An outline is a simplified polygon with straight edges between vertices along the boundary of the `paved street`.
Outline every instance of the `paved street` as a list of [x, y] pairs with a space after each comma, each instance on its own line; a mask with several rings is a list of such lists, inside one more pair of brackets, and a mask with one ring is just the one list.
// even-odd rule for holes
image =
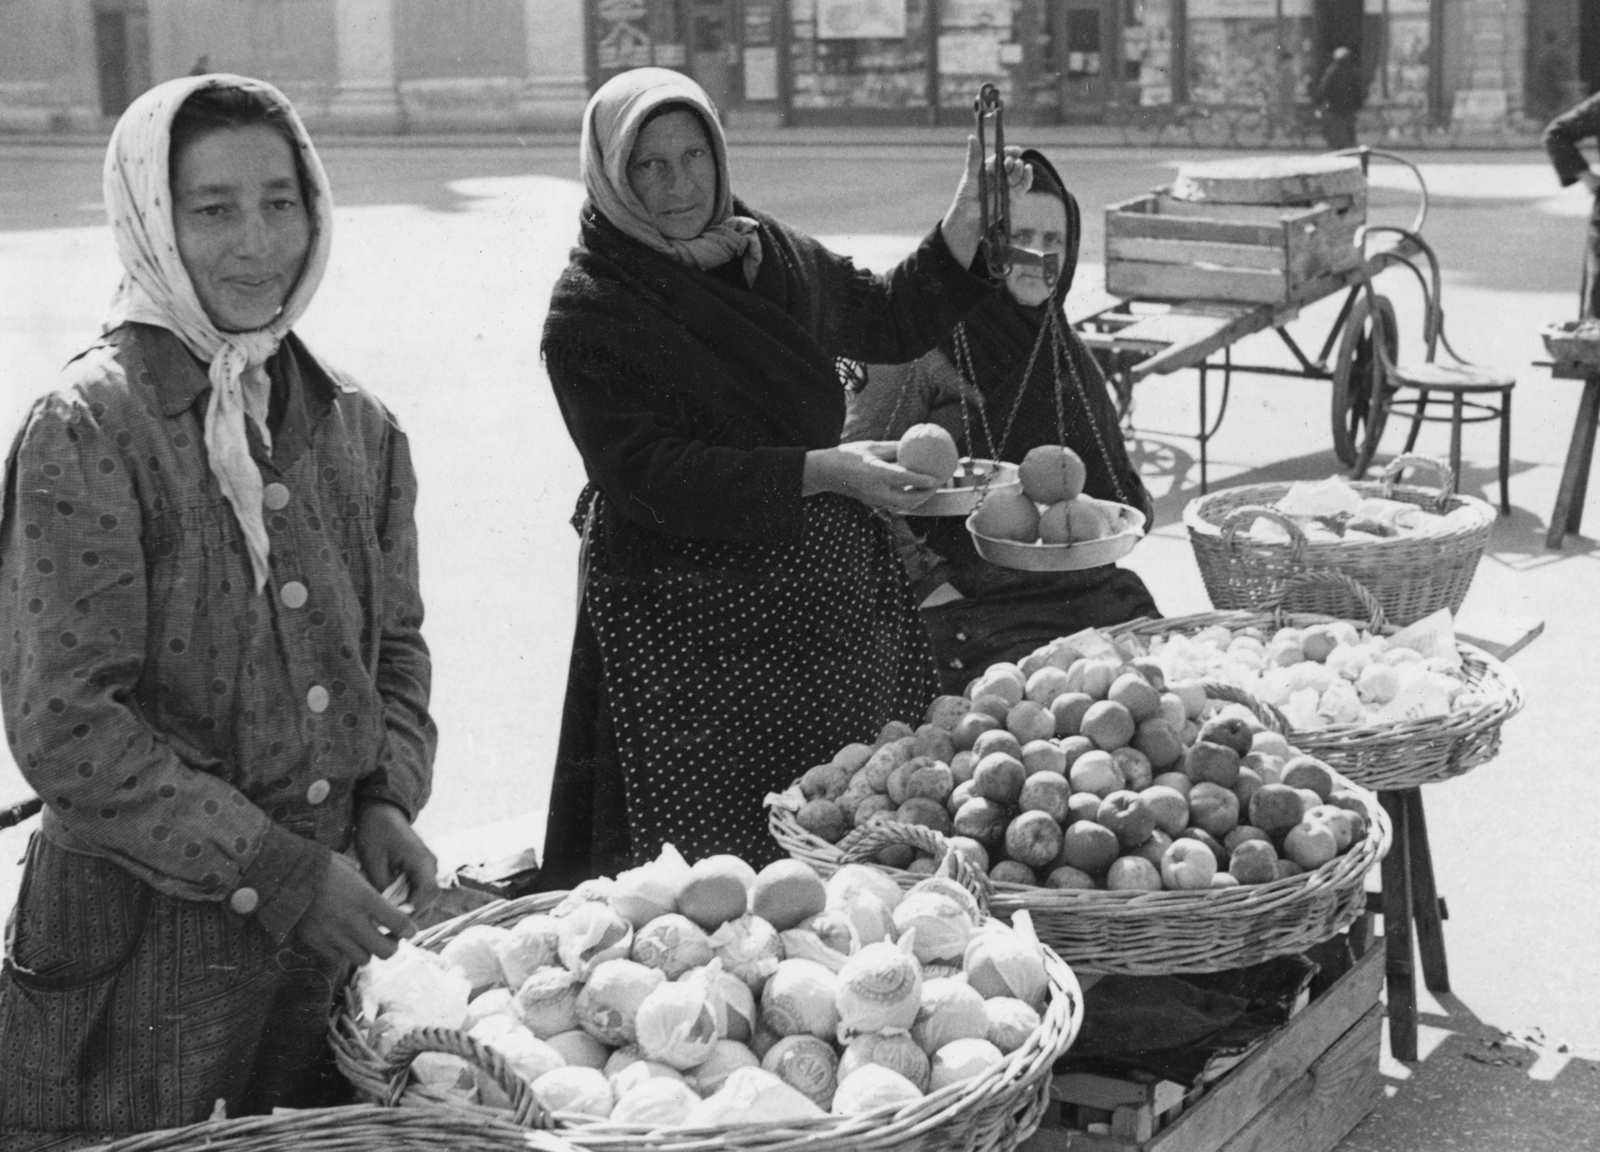
[[[1575, 1124], [1600, 1140], [1600, 812], [1597, 571], [1600, 500], [1590, 499], [1586, 533], [1552, 553], [1543, 544], [1580, 388], [1541, 369], [1540, 325], [1575, 316], [1586, 201], [1557, 187], [1540, 153], [1447, 153], [1424, 157], [1433, 203], [1425, 231], [1445, 262], [1448, 332], [1461, 354], [1517, 372], [1511, 516], [1499, 522], [1466, 608], [1543, 618], [1546, 633], [1510, 662], [1528, 696], [1496, 762], [1426, 792], [1434, 861], [1451, 914], [1445, 928], [1454, 994], [1423, 998], [1423, 1061], [1409, 1068], [1388, 1061], [1392, 1099], [1343, 1146], [1363, 1152], [1394, 1148], [1576, 1148]], [[583, 477], [539, 365], [538, 339], [549, 291], [573, 240], [579, 202], [574, 141], [483, 147], [330, 144], [323, 152], [339, 205], [332, 267], [300, 331], [314, 349], [352, 371], [387, 401], [410, 432], [423, 488], [419, 516], [441, 748], [435, 796], [421, 823], [449, 860], [480, 858], [540, 840], [573, 618], [577, 538], [566, 522]], [[100, 211], [98, 146], [0, 144], [0, 421], [8, 439], [30, 400], [92, 335], [117, 278], [117, 261]], [[764, 140], [733, 147], [735, 193], [876, 267], [888, 267], [941, 216], [961, 157], [957, 144], [798, 145]], [[1180, 518], [1198, 488], [1194, 375], [1185, 372], [1139, 386], [1137, 451], [1159, 506], [1155, 532], [1129, 557], [1169, 616], [1209, 608]], [[1240, 380], [1211, 454], [1211, 484], [1324, 477], [1335, 471], [1326, 383], [1262, 377]], [[1082, 279], [1095, 277], [1103, 254], [1102, 207], [1166, 181], [1182, 154], [1060, 148], [1051, 151], [1085, 209]], [[1482, 425], [1466, 432], [1463, 489], [1494, 500], [1495, 433]], [[1413, 198], [1400, 168], [1376, 171], [1372, 217], [1408, 222]], [[1293, 330], [1314, 353], [1337, 307], [1331, 300], [1308, 308]], [[1404, 346], [1421, 343], [1414, 287], [1394, 278]], [[19, 834], [0, 835], [0, 908], [10, 903]], [[1270, 333], [1239, 348], [1241, 359], [1289, 361]], [[27, 794], [13, 767], [1, 764], [0, 801]], [[1444, 454], [1448, 430], [1431, 426], [1418, 448]], [[1384, 458], [1398, 450], [1404, 432], [1392, 424]]]

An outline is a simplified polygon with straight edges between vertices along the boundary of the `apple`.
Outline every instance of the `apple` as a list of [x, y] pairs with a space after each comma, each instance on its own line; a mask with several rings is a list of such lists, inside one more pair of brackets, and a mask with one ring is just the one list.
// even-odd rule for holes
[[1045, 739], [1031, 741], [1024, 746], [1021, 760], [1030, 775], [1042, 771], [1052, 772], [1064, 778], [1067, 767], [1066, 756], [1054, 741]]
[[975, 795], [1009, 807], [1015, 807], [1028, 773], [1020, 759], [1004, 752], [992, 752], [978, 760], [972, 777], [973, 791]]
[[1270, 842], [1262, 840], [1249, 840], [1241, 843], [1230, 853], [1227, 871], [1236, 877], [1239, 883], [1249, 885], [1269, 883], [1279, 878], [1276, 866], [1278, 859], [1277, 854]]
[[1068, 815], [1070, 798], [1072, 794], [1071, 786], [1063, 775], [1048, 770], [1031, 773], [1025, 781], [1019, 795], [1018, 806], [1022, 811], [1039, 811], [1047, 814], [1059, 824], [1064, 823]]
[[1218, 871], [1212, 878], [1210, 888], [1220, 888], [1235, 887], [1239, 886], [1239, 880], [1229, 872], [1225, 871]]
[[1250, 799], [1254, 794], [1264, 783], [1262, 777], [1251, 768], [1240, 765], [1238, 779], [1231, 789], [1240, 801], [1241, 812], [1247, 812]]
[[1281, 772], [1286, 761], [1276, 756], [1258, 752], [1251, 752], [1241, 759], [1241, 767], [1248, 767], [1260, 776], [1263, 783], [1282, 783]]
[[1183, 839], [1192, 840], [1202, 844], [1208, 848], [1216, 859], [1218, 868], [1224, 868], [1228, 858], [1228, 854], [1219, 840], [1209, 832], [1197, 827], [1191, 827], [1184, 830], [1176, 839]]
[[1200, 732], [1200, 740], [1230, 748], [1240, 757], [1252, 751], [1253, 729], [1240, 717], [1226, 717], [1220, 715], [1202, 724]]
[[1066, 825], [1082, 820], [1097, 822], [1098, 812], [1102, 798], [1093, 792], [1074, 792], [1068, 800], [1068, 813], [1062, 824]]
[[1042, 652], [1036, 651], [1017, 663], [1024, 678], [1026, 696], [1026, 684], [1038, 670], [1046, 666], [1047, 662]]
[[1182, 729], [1184, 722], [1188, 719], [1182, 699], [1175, 692], [1167, 691], [1160, 695], [1160, 711], [1159, 718], [1165, 721], [1175, 734]]
[[1260, 828], [1270, 836], [1279, 836], [1298, 824], [1304, 817], [1305, 808], [1302, 798], [1295, 789], [1283, 784], [1264, 784], [1251, 799], [1248, 809], [1248, 823]]
[[948, 838], [949, 847], [960, 854], [976, 871], [987, 874], [991, 865], [988, 850], [976, 840], [965, 836], [953, 836]]
[[1045, 664], [1029, 675], [1025, 685], [1025, 699], [1048, 709], [1055, 699], [1067, 692], [1067, 675], [1065, 671], [1050, 665]]
[[1061, 865], [1051, 870], [1045, 881], [1045, 886], [1054, 889], [1094, 889], [1100, 887], [1094, 877], [1080, 869], [1069, 865]]
[[953, 829], [959, 835], [974, 839], [992, 852], [1003, 845], [1007, 825], [1009, 821], [1009, 811], [1003, 806], [982, 796], [974, 796], [960, 806], [953, 818]]
[[995, 752], [1005, 752], [1020, 761], [1022, 753], [1022, 744], [1011, 732], [999, 727], [979, 735], [975, 741], [971, 750], [980, 762], [986, 756]]
[[1260, 753], [1288, 760], [1295, 754], [1284, 735], [1273, 731], [1265, 730], [1253, 734], [1250, 752]]
[[1057, 740], [1057, 746], [1065, 757], [1067, 770], [1072, 766], [1080, 758], [1087, 753], [1097, 751], [1092, 741], [1080, 735], [1062, 737]]
[[1119, 857], [1110, 865], [1106, 878], [1106, 885], [1109, 890], [1120, 891], [1161, 891], [1163, 879], [1157, 866], [1141, 856], [1132, 855]]
[[1233, 748], [1207, 740], [1202, 738], [1185, 753], [1182, 770], [1195, 783], [1209, 782], [1231, 789], [1238, 780], [1240, 765], [1240, 756]]
[[1283, 879], [1303, 874], [1306, 870], [1298, 864], [1291, 860], [1280, 857], [1275, 863], [1276, 879]]
[[1162, 715], [1138, 723], [1131, 745], [1147, 758], [1154, 769], [1163, 769], [1182, 762], [1185, 750], [1177, 729]]
[[998, 728], [1000, 724], [994, 717], [984, 712], [972, 711], [960, 718], [951, 733], [952, 741], [957, 751], [965, 751], [973, 748], [978, 738], [984, 733]]
[[1219, 871], [1215, 855], [1204, 845], [1191, 839], [1180, 839], [1174, 841], [1166, 850], [1160, 865], [1162, 882], [1166, 888], [1176, 890], [1190, 890], [1210, 887], [1213, 876]]
[[1238, 845], [1247, 841], [1254, 840], [1271, 843], [1271, 839], [1265, 831], [1252, 825], [1240, 824], [1223, 839], [1223, 845], [1226, 851], [1231, 854]]
[[947, 809], [953, 817], [963, 804], [973, 797], [972, 786], [970, 778], [958, 784], [956, 784], [946, 802]]
[[949, 761], [949, 765], [954, 783], [960, 784], [970, 780], [978, 759], [970, 749], [957, 752]]
[[990, 869], [989, 875], [990, 881], [1031, 886], [1037, 886], [1038, 882], [1035, 872], [1025, 864], [1015, 860], [1001, 860]]
[[1331, 828], [1335, 835], [1336, 851], [1341, 854], [1349, 849], [1355, 841], [1356, 815], [1334, 805], [1320, 805], [1307, 810], [1304, 820], [1325, 823]]
[[1315, 757], [1302, 755], [1287, 761], [1282, 770], [1282, 783], [1292, 787], [1309, 789], [1317, 793], [1321, 801], [1328, 801], [1335, 788], [1334, 777], [1329, 766]]
[[1156, 819], [1156, 827], [1171, 836], [1178, 836], [1189, 824], [1189, 806], [1186, 796], [1170, 786], [1154, 783], [1140, 792]]
[[1115, 833], [1094, 821], [1082, 820], [1070, 824], [1064, 831], [1057, 863], [1075, 867], [1092, 876], [1105, 876], [1108, 869], [1119, 856], [1121, 845]]
[[1118, 790], [1112, 792], [1102, 799], [1097, 816], [1098, 823], [1110, 829], [1124, 847], [1133, 848], [1147, 840], [1156, 827], [1156, 816], [1139, 794], [1128, 790]]
[[1153, 783], [1153, 770], [1150, 760], [1140, 751], [1132, 747], [1120, 747], [1111, 752], [1113, 759], [1123, 774], [1126, 788], [1133, 791], [1139, 791]]
[[1091, 792], [1102, 798], [1126, 786], [1126, 780], [1110, 753], [1096, 750], [1082, 756], [1068, 768], [1069, 779], [1075, 792]]
[[1155, 718], [1160, 714], [1160, 694], [1144, 677], [1135, 672], [1126, 672], [1117, 677], [1108, 690], [1107, 699], [1123, 706], [1136, 723]]
[[1034, 869], [1048, 868], [1055, 861], [1061, 849], [1063, 834], [1060, 824], [1047, 812], [1037, 810], [1023, 811], [1010, 823], [1005, 834], [1005, 850], [1009, 857]]
[[1157, 775], [1152, 781], [1152, 786], [1165, 786], [1177, 791], [1187, 799], [1194, 782], [1181, 772], [1168, 771]]
[[1049, 709], [1030, 700], [1022, 700], [1008, 711], [1005, 727], [1024, 745], [1033, 740], [1049, 738], [1055, 736], [1055, 720]]
[[1049, 705], [1050, 710], [1055, 722], [1054, 734], [1058, 737], [1075, 736], [1079, 735], [1082, 718], [1094, 701], [1092, 697], [1082, 692], [1065, 692], [1056, 696]]
[[1093, 741], [1098, 748], [1108, 751], [1127, 745], [1136, 731], [1136, 725], [1132, 716], [1123, 705], [1109, 700], [1098, 700], [1086, 711], [1080, 724], [1081, 733]]
[[1207, 699], [1203, 683], [1197, 680], [1184, 680], [1167, 684], [1167, 690], [1178, 696], [1184, 706], [1186, 718], [1190, 721], [1198, 721], [1203, 714], [1207, 703]]
[[1173, 837], [1158, 828], [1151, 833], [1150, 837], [1134, 849], [1134, 854], [1142, 856], [1154, 863], [1159, 867], [1166, 850], [1173, 842]]
[[972, 711], [988, 715], [996, 721], [997, 725], [1003, 723], [1012, 703], [1004, 696], [993, 693], [985, 693], [973, 696]]
[[1137, 656], [1130, 663], [1131, 668], [1144, 679], [1159, 694], [1165, 690], [1165, 673], [1159, 660], [1149, 656]]
[[1284, 838], [1284, 855], [1309, 872], [1335, 858], [1338, 853], [1337, 838], [1333, 829], [1322, 821], [1304, 820], [1288, 831]]
[[1304, 811], [1321, 805], [1324, 801], [1324, 797], [1313, 789], [1301, 787], [1295, 789], [1301, 798]]
[[1194, 784], [1189, 797], [1191, 824], [1219, 838], [1224, 836], [1236, 826], [1239, 820], [1239, 806], [1237, 797], [1228, 789], [1218, 784], [1207, 782]]
[[1068, 669], [1069, 691], [1085, 693], [1098, 702], [1104, 699], [1120, 668], [1120, 663], [1105, 660], [1085, 658], [1074, 662]]

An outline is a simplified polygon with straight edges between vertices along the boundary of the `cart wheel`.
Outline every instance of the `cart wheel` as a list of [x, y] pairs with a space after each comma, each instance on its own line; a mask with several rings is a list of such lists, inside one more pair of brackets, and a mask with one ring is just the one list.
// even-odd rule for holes
[[1358, 477], [1364, 474], [1377, 450], [1386, 423], [1392, 389], [1385, 386], [1381, 365], [1372, 344], [1375, 330], [1379, 332], [1392, 363], [1398, 355], [1398, 336], [1394, 310], [1387, 297], [1376, 297], [1378, 314], [1375, 323], [1365, 295], [1355, 301], [1340, 337], [1332, 379], [1332, 429], [1336, 456]]

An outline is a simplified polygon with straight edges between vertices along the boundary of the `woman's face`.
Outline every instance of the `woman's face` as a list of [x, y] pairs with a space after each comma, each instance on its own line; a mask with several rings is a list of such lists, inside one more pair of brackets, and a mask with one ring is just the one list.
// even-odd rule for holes
[[[1059, 268], [1063, 270], [1066, 254], [1067, 224], [1065, 204], [1057, 197], [1044, 193], [1028, 193], [1014, 200], [1011, 206], [1011, 231], [1013, 244], [1036, 251], [1056, 254]], [[1035, 265], [1014, 264], [1005, 281], [1009, 293], [1018, 303], [1028, 306], [1037, 306], [1049, 300], [1054, 288], [1045, 282], [1040, 268]]]
[[647, 209], [657, 230], [670, 239], [689, 240], [701, 234], [710, 224], [717, 198], [717, 170], [713, 150], [699, 115], [679, 108], [655, 118], [639, 133], [626, 170], [630, 187]]
[[264, 124], [211, 131], [187, 143], [177, 160], [173, 191], [173, 217], [179, 253], [199, 299], [211, 321], [223, 331], [248, 331], [264, 327], [276, 317], [298, 278], [311, 243], [311, 227], [290, 145], [278, 131]]

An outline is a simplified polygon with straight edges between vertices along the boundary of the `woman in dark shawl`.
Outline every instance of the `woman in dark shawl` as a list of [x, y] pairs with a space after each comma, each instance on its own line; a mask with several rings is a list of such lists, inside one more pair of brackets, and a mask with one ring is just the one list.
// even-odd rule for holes
[[[1048, 340], [1023, 378], [1050, 309], [1061, 309], [1076, 269], [1081, 230], [1079, 207], [1048, 160], [1035, 150], [1020, 154], [1031, 174], [1031, 191], [1013, 198], [1012, 239], [1021, 247], [1057, 253], [1062, 272], [1052, 289], [1033, 266], [1017, 264], [1007, 278], [1006, 289], [975, 309], [940, 345], [910, 365], [868, 365], [866, 387], [850, 397], [845, 438], [895, 439], [914, 423], [937, 422], [954, 435], [962, 454], [1018, 462], [1035, 446], [1064, 443], [1085, 461], [1087, 495], [1128, 504], [1151, 516], [1151, 499], [1127, 453], [1101, 368], [1074, 332], [1063, 322], [1070, 371], [1063, 371], [1059, 393]], [[931, 640], [943, 691], [957, 693], [986, 666], [1000, 660], [1019, 660], [1052, 638], [1159, 613], [1139, 576], [1113, 565], [1073, 572], [1025, 572], [997, 567], [978, 557], [962, 517], [911, 517], [901, 524], [900, 543]]]
[[[976, 146], [969, 141], [968, 171], [945, 218], [913, 255], [882, 279], [731, 197], [723, 138], [712, 103], [691, 79], [666, 69], [638, 69], [615, 77], [594, 94], [583, 120], [582, 169], [587, 193], [579, 246], [554, 291], [541, 346], [552, 384], [589, 478], [575, 521], [584, 534], [582, 590], [545, 844], [544, 885], [557, 889], [652, 858], [670, 841], [691, 860], [731, 852], [759, 867], [781, 854], [767, 830], [763, 799], [852, 741], [869, 741], [891, 720], [920, 722], [935, 690], [932, 662], [883, 511], [905, 511], [938, 481], [894, 465], [893, 445], [839, 444], [846, 406], [837, 361], [905, 361], [920, 356], [996, 287], [967, 270], [977, 247]], [[1008, 161], [1009, 178], [1025, 188], [1026, 167]]]

